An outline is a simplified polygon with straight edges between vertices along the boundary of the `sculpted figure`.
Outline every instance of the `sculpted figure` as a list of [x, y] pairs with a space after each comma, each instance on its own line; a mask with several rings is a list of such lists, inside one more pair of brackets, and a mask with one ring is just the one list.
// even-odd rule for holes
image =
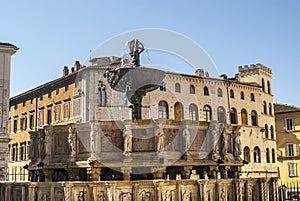
[[151, 201], [152, 199], [151, 192], [142, 191], [140, 194], [140, 196], [139, 201]]
[[130, 128], [125, 127], [124, 131], [123, 132], [124, 148], [124, 153], [127, 154], [131, 152], [132, 152], [132, 133]]
[[239, 130], [241, 128], [239, 127], [238, 127], [234, 130], [233, 135], [233, 146], [234, 148], [233, 153], [235, 157], [239, 157], [242, 153], [242, 151], [240, 137], [241, 134]]
[[164, 136], [163, 125], [161, 124], [159, 124], [159, 126], [157, 134], [157, 151], [160, 152], [164, 149]]
[[191, 144], [190, 141], [190, 132], [188, 128], [188, 125], [186, 125], [185, 129], [184, 129], [182, 134], [185, 140], [185, 150], [186, 152], [189, 148]]
[[120, 198], [120, 201], [132, 201], [131, 197], [132, 199], [131, 193], [127, 192], [129, 193], [122, 193], [120, 196], [121, 200]]
[[76, 153], [76, 149], [75, 136], [75, 128], [73, 128], [70, 124], [69, 127], [68, 141], [71, 154], [72, 155], [74, 155]]
[[107, 201], [108, 200], [106, 195], [105, 195], [104, 191], [100, 191], [100, 193], [99, 191], [96, 197], [96, 201]]
[[96, 139], [96, 135], [98, 132], [98, 128], [96, 124], [92, 123], [91, 124], [91, 131], [90, 135], [91, 141], [91, 154], [94, 155], [95, 155], [96, 148], [95, 145], [96, 141], [95, 143], [96, 140], [95, 137]]

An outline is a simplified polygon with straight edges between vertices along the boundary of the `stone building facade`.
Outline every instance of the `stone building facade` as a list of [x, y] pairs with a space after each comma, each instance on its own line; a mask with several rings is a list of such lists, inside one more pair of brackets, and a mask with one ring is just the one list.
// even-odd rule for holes
[[277, 146], [277, 150], [279, 173], [279, 182], [283, 185], [289, 185], [299, 181], [300, 155], [300, 135], [299, 131], [300, 121], [300, 108], [293, 106], [281, 104], [275, 104], [275, 117], [276, 125], [277, 141], [278, 139]]
[[76, 111], [78, 111], [78, 102], [74, 104], [73, 98], [75, 97], [74, 92], [75, 83], [77, 72], [81, 66], [79, 62], [76, 62], [74, 66], [69, 71], [68, 67], [64, 67], [61, 77], [30, 90], [16, 96], [10, 98], [9, 121], [9, 131], [10, 135], [9, 148], [9, 161], [8, 165], [9, 181], [28, 181], [28, 166], [30, 162], [30, 154], [31, 150], [30, 148], [33, 143], [40, 143], [30, 141], [30, 132], [38, 130], [50, 125], [65, 125], [79, 121], [81, 121], [79, 114], [73, 112], [73, 108], [76, 107]]
[[0, 180], [3, 181], [7, 180], [7, 171], [8, 165], [7, 167], [8, 157], [8, 146], [7, 146], [9, 141], [8, 130], [8, 118], [10, 90], [10, 78], [11, 60], [11, 56], [15, 53], [17, 52], [18, 48], [15, 46], [11, 44], [7, 43], [0, 43], [0, 98], [0, 152]]
[[[190, 179], [264, 178], [270, 182], [277, 179], [276, 143], [272, 88], [272, 71], [261, 64], [239, 67], [239, 71], [233, 79], [223, 75], [218, 78], [211, 78], [201, 70], [197, 70], [195, 75], [190, 75], [167, 72], [157, 89], [143, 95], [141, 119], [132, 121], [131, 103], [126, 94], [113, 89], [105, 74], [108, 70], [122, 68], [122, 63], [118, 57], [92, 59], [92, 66], [84, 67], [76, 63], [70, 74], [65, 67], [63, 77], [11, 98], [10, 105], [11, 142], [10, 147], [11, 160], [9, 164], [12, 176], [19, 169], [24, 168], [29, 171], [29, 181], [80, 181], [115, 180]], [[21, 153], [28, 153], [25, 158]]]

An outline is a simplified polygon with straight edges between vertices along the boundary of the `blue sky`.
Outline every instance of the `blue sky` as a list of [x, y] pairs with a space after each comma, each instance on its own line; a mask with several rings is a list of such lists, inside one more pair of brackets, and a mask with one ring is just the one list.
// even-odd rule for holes
[[167, 0], [163, 1], [154, 0], [150, 1], [98, 1], [81, 1], [77, 0], [69, 1], [43, 1], [39, 0], [17, 1], [1, 1], [0, 23], [1, 21], [0, 42], [11, 42], [21, 49], [13, 56], [11, 76], [11, 95], [15, 95], [46, 82], [60, 77], [63, 66], [72, 66], [76, 60], [84, 62], [91, 50], [110, 38], [122, 33], [137, 29], [148, 28], [159, 28], [171, 30], [185, 35], [200, 45], [210, 56], [218, 68], [219, 73], [225, 73], [232, 77], [237, 71], [237, 66], [255, 63], [261, 63], [273, 69], [273, 82], [274, 102], [285, 103], [300, 106], [300, 97], [297, 93], [300, 58], [300, 2], [295, 0], [287, 1], [201, 1], [171, 1]]

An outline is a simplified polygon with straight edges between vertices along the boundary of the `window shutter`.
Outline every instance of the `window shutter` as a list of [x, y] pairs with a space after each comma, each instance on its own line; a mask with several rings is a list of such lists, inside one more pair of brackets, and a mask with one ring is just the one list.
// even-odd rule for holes
[[293, 155], [291, 156], [296, 156], [297, 155], [296, 152], [296, 144], [291, 145], [293, 146]]
[[296, 176], [297, 175], [296, 170], [296, 164], [294, 163], [290, 163], [289, 165], [288, 163], [289, 172], [289, 176]]
[[285, 156], [289, 156], [288, 144], [285, 144]]

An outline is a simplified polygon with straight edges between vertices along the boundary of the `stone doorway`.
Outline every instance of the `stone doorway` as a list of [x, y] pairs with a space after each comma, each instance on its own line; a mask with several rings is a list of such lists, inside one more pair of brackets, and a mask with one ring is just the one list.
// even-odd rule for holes
[[184, 113], [183, 113], [184, 111], [182, 103], [178, 102], [176, 102], [174, 106], [174, 117], [175, 121], [180, 121], [184, 119]]

